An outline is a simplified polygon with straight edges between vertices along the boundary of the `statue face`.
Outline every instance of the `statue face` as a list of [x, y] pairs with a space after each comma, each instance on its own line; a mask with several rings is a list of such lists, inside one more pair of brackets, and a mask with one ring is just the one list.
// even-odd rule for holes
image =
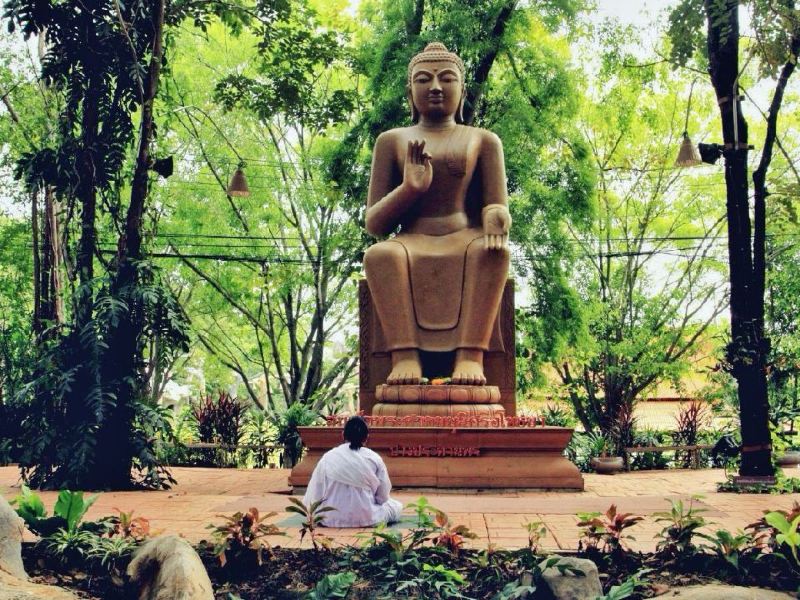
[[421, 62], [414, 66], [411, 79], [411, 94], [413, 103], [420, 114], [436, 118], [456, 115], [463, 92], [463, 85], [458, 68], [455, 64], [449, 61]]

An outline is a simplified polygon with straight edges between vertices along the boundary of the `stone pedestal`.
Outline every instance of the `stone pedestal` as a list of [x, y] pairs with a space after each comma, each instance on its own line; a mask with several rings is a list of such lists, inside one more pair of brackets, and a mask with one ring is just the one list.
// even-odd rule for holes
[[[394, 487], [485, 488], [529, 488], [583, 490], [584, 482], [579, 469], [562, 454], [572, 434], [572, 429], [556, 427], [457, 427], [383, 427], [375, 426], [371, 428], [367, 446], [383, 456]], [[289, 479], [291, 486], [306, 487], [314, 467], [325, 451], [343, 442], [340, 427], [300, 427], [299, 432], [308, 451], [302, 462], [293, 469]]]
[[432, 416], [475, 416], [498, 417], [505, 415], [505, 409], [501, 403], [501, 394], [499, 388], [491, 385], [479, 386], [455, 385], [378, 385], [375, 394], [377, 402], [372, 408], [372, 416], [405, 416], [409, 415]]

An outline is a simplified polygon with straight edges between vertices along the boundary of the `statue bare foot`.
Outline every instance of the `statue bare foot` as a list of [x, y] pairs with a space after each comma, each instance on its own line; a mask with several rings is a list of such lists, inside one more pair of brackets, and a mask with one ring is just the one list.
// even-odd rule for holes
[[392, 385], [409, 385], [420, 384], [422, 377], [422, 366], [420, 360], [418, 350], [400, 350], [391, 352], [392, 358], [392, 370], [387, 379], [387, 384]]
[[483, 351], [474, 349], [462, 349], [457, 349], [455, 360], [455, 365], [451, 379], [451, 383], [461, 385], [486, 385], [486, 379], [483, 370]]

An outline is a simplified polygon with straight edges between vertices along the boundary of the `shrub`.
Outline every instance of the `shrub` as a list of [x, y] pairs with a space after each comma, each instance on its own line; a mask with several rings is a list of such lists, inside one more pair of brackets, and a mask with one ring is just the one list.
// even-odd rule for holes
[[625, 456], [625, 448], [633, 445], [637, 419], [634, 415], [634, 408], [633, 404], [622, 404], [619, 408], [611, 424], [606, 437], [610, 440], [612, 446], [607, 450], [617, 456]]
[[217, 515], [225, 520], [224, 524], [215, 526], [209, 524], [215, 543], [214, 550], [223, 566], [232, 559], [236, 563], [240, 563], [251, 555], [259, 566], [263, 563], [263, 550], [271, 551], [271, 547], [266, 540], [266, 536], [286, 534], [274, 524], [265, 521], [277, 515], [274, 511], [261, 516], [256, 507], [251, 507], [247, 512], [235, 512], [232, 516]]
[[800, 525], [800, 515], [794, 517], [790, 522], [782, 512], [776, 511], [765, 514], [765, 519], [768, 524], [776, 530], [775, 541], [779, 548], [784, 548], [788, 549], [793, 559], [793, 568], [798, 569], [800, 566], [800, 557], [797, 552], [800, 547], [800, 531], [797, 530]]
[[332, 543], [332, 539], [318, 532], [318, 529], [324, 524], [324, 513], [336, 510], [332, 507], [322, 506], [322, 499], [307, 506], [300, 500], [291, 496], [289, 499], [292, 504], [284, 509], [288, 512], [293, 512], [300, 515], [304, 518], [300, 531], [301, 541], [308, 534], [315, 550], [318, 550], [320, 546], [330, 550]]
[[626, 552], [623, 540], [627, 539], [634, 540], [635, 538], [623, 532], [643, 519], [643, 517], [635, 516], [631, 513], [618, 513], [616, 505], [612, 504], [605, 513], [579, 513], [580, 520], [578, 526], [583, 528], [582, 533], [583, 538], [579, 543], [579, 548], [590, 550], [596, 549], [617, 556]]
[[670, 511], [652, 513], [656, 518], [656, 522], [663, 522], [667, 525], [655, 536], [662, 539], [657, 543], [657, 552], [670, 557], [685, 556], [694, 553], [696, 549], [693, 543], [693, 539], [699, 529], [708, 524], [706, 520], [700, 513], [705, 512], [705, 509], [695, 509], [693, 503], [700, 497], [693, 497], [690, 501], [688, 507], [685, 507], [682, 500], [672, 501]]
[[587, 433], [577, 433], [576, 431], [573, 435], [567, 447], [566, 452], [567, 457], [583, 472], [591, 472], [592, 468], [590, 462], [592, 458], [600, 456], [607, 452], [610, 443], [607, 437], [602, 434], [593, 432]]
[[89, 508], [97, 499], [98, 495], [92, 496], [84, 500], [83, 492], [60, 491], [54, 508], [54, 513], [52, 517], [47, 517], [47, 512], [41, 499], [36, 493], [31, 491], [27, 486], [23, 485], [20, 494], [12, 501], [12, 505], [16, 505], [16, 512], [25, 522], [28, 529], [41, 536], [48, 536], [61, 529], [71, 532], [77, 531], [79, 523]]
[[576, 425], [577, 421], [572, 411], [563, 405], [559, 404], [550, 404], [548, 403], [542, 411], [541, 415], [544, 419], [545, 425], [551, 426], [568, 427], [573, 427]]
[[778, 551], [779, 547], [777, 540], [777, 535], [781, 532], [766, 521], [766, 515], [772, 513], [780, 513], [789, 524], [794, 521], [796, 517], [800, 516], [800, 503], [794, 501], [792, 508], [787, 511], [782, 510], [772, 511], [764, 511], [764, 517], [749, 525], [745, 529], [751, 531], [756, 545], [768, 548], [773, 552]]
[[735, 534], [725, 530], [716, 530], [713, 535], [706, 535], [700, 534], [701, 537], [711, 542], [707, 547], [711, 549], [715, 555], [724, 560], [736, 572], [740, 572], [740, 561], [741, 557], [756, 549], [754, 538], [750, 535], [741, 531]]
[[79, 565], [85, 562], [97, 542], [98, 536], [90, 531], [80, 530], [68, 530], [62, 528], [47, 536], [42, 538], [39, 543], [44, 549], [46, 553], [65, 565]]
[[547, 535], [547, 529], [542, 521], [536, 521], [534, 522], [528, 522], [523, 525], [527, 533], [527, 546], [529, 551], [533, 554], [537, 554], [538, 552], [541, 541]]
[[[637, 452], [632, 454], [631, 463], [632, 470], [647, 470], [666, 469], [669, 465], [669, 461], [664, 452]], [[662, 446], [665, 440], [666, 433], [649, 428], [646, 428], [635, 432], [633, 446]]]
[[325, 575], [316, 585], [314, 589], [307, 595], [307, 600], [332, 600], [338, 598], [346, 598], [350, 589], [357, 577], [355, 573], [351, 571]]
[[[678, 414], [675, 416], [676, 428], [673, 434], [673, 440], [675, 445], [696, 445], [699, 441], [699, 432], [710, 424], [711, 414], [708, 406], [705, 402], [698, 400], [692, 400], [692, 401], [682, 405], [679, 410]], [[687, 451], [684, 453], [676, 452], [676, 463], [680, 463], [684, 468], [688, 468], [692, 466], [692, 456], [691, 452]]]
[[275, 439], [275, 443], [283, 447], [283, 452], [281, 456], [281, 467], [292, 468], [299, 460], [302, 453], [302, 442], [297, 427], [313, 425], [319, 420], [319, 415], [300, 403], [294, 403], [288, 407], [285, 412], [270, 419], [271, 423], [278, 430]]
[[435, 524], [438, 529], [438, 533], [433, 541], [434, 545], [446, 548], [452, 555], [457, 555], [464, 545], [466, 539], [476, 539], [477, 535], [471, 531], [464, 525], [453, 525], [447, 515], [442, 511], [436, 511]]
[[200, 398], [196, 404], [192, 404], [192, 412], [197, 425], [199, 438], [201, 442], [231, 445], [238, 445], [243, 434], [243, 427], [244, 407], [239, 401], [223, 391], [219, 391], [216, 400], [210, 394]]
[[115, 507], [118, 514], [107, 519], [108, 524], [112, 527], [108, 537], [115, 537], [133, 540], [138, 543], [150, 536], [150, 523], [148, 519], [144, 517], [133, 517], [134, 511], [125, 512]]
[[245, 420], [244, 429], [244, 437], [245, 441], [248, 445], [255, 446], [250, 451], [252, 465], [257, 468], [265, 468], [270, 466], [270, 457], [273, 451], [268, 447], [273, 443], [275, 435], [273, 427], [264, 411], [259, 409], [253, 409], [248, 412]]
[[[219, 391], [216, 398], [209, 394], [199, 399], [197, 403], [192, 404], [192, 413], [197, 425], [199, 440], [205, 443], [215, 443], [227, 446], [237, 446], [240, 442], [244, 432], [244, 407], [239, 401], [223, 391]], [[235, 449], [221, 449], [217, 452], [212, 451], [206, 453], [208, 459], [214, 462], [220, 462], [225, 465], [236, 465], [235, 454]]]

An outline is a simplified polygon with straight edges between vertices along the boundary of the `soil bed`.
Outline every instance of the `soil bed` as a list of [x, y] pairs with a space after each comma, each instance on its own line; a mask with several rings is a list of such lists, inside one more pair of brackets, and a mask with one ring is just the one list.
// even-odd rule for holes
[[[396, 597], [434, 598], [424, 592], [390, 595], [406, 578], [401, 572], [392, 573], [392, 569], [398, 562], [389, 556], [384, 548], [376, 547], [360, 550], [339, 549], [332, 552], [323, 551], [274, 548], [272, 558], [266, 556], [263, 565], [235, 563], [222, 567], [210, 549], [201, 544], [198, 549], [209, 573], [217, 600], [283, 600], [304, 598], [325, 575], [353, 570], [358, 576], [346, 598], [361, 600]], [[741, 558], [738, 570], [721, 558], [705, 554], [682, 560], [667, 560], [653, 554], [628, 553], [612, 560], [609, 556], [594, 553], [587, 557], [597, 562], [605, 592], [642, 569], [650, 570], [642, 578], [647, 582], [631, 598], [648, 598], [663, 594], [670, 588], [718, 582], [736, 585], [755, 586], [791, 592], [798, 589], [800, 578], [791, 572], [784, 560], [770, 554]], [[467, 550], [454, 557], [439, 549], [426, 547], [404, 557], [420, 564], [441, 565], [464, 576], [467, 584], [458, 590], [468, 598], [492, 599], [504, 586], [541, 559], [524, 550], [496, 551], [487, 562], [485, 553]], [[23, 547], [24, 566], [34, 582], [65, 587], [74, 591], [82, 598], [93, 600], [136, 600], [123, 572], [128, 562], [118, 564], [110, 571], [97, 565], [91, 568], [76, 564], [60, 564], [34, 544], [27, 543]]]

